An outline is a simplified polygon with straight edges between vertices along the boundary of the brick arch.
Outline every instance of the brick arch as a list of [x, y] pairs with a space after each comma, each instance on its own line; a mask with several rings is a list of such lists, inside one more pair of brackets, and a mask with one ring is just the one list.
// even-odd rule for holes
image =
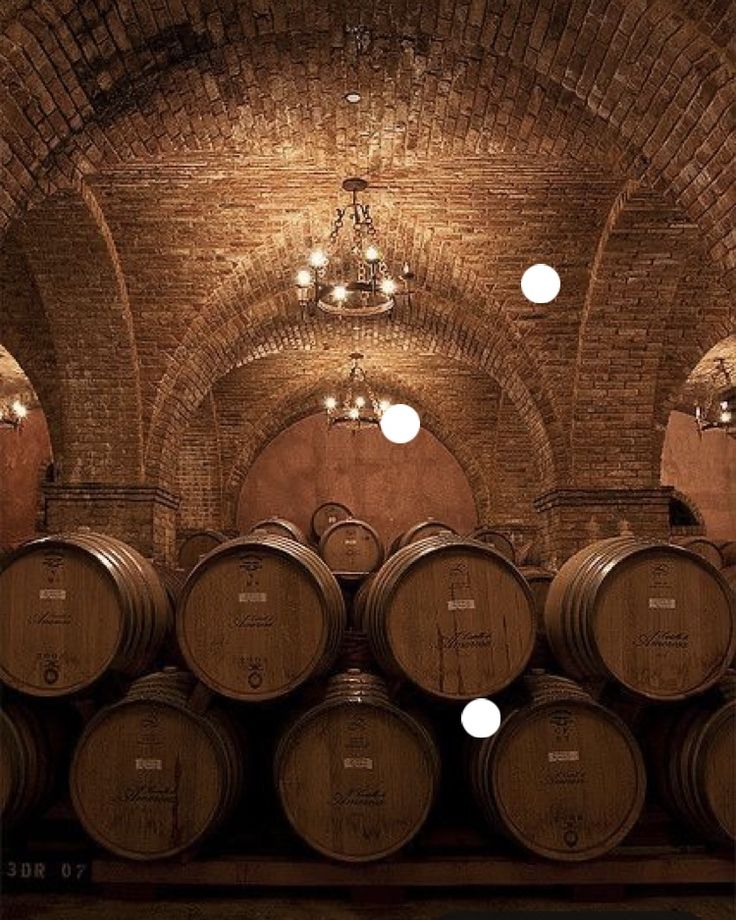
[[648, 487], [658, 482], [661, 433], [657, 431], [660, 409], [662, 375], [675, 354], [683, 351], [683, 332], [689, 321], [684, 317], [693, 310], [693, 298], [699, 299], [705, 314], [722, 316], [726, 294], [714, 266], [707, 261], [696, 229], [674, 206], [664, 207], [654, 192], [638, 186], [628, 184], [614, 205], [593, 267], [579, 339], [570, 438], [573, 479], [578, 486], [605, 488], [618, 487]]
[[[245, 440], [241, 452], [228, 473], [223, 492], [223, 520], [226, 526], [235, 526], [239, 498], [243, 483], [255, 459], [277, 435], [300, 420], [317, 413], [323, 382], [306, 383], [299, 380], [275, 406], [271, 406], [252, 425], [253, 438]], [[467, 479], [472, 491], [479, 520], [488, 515], [491, 505], [488, 482], [478, 461], [468, 449], [459, 432], [438, 413], [433, 411], [425, 400], [417, 396], [416, 388], [396, 384], [395, 379], [383, 380], [373, 375], [371, 379], [380, 385], [382, 381], [389, 386], [394, 397], [412, 403], [420, 413], [423, 426], [443, 444], [459, 464]]]
[[55, 357], [63, 423], [64, 452], [56, 458], [62, 478], [68, 482], [90, 481], [128, 483], [143, 479], [142, 452], [141, 399], [137, 350], [125, 284], [113, 241], [102, 214], [92, 196], [70, 193], [57, 195], [30, 214], [16, 230], [13, 243], [23, 253], [42, 304]]
[[58, 461], [65, 457], [65, 437], [72, 437], [74, 433], [66, 431], [60, 369], [55, 345], [48, 319], [31, 271], [23, 252], [15, 240], [9, 239], [0, 251], [0, 345], [12, 355], [27, 377], [39, 401], [45, 417], [54, 456]]
[[[491, 332], [482, 322], [459, 317], [460, 307], [455, 303], [453, 316], [442, 301], [432, 300], [424, 294], [422, 304], [405, 315], [390, 320], [362, 322], [349, 331], [356, 345], [382, 342], [398, 352], [417, 349], [460, 360], [501, 382], [526, 422], [542, 473], [552, 483], [558, 475], [564, 475], [565, 455], [559, 452], [563, 434], [550, 403], [542, 393], [538, 403], [527, 384], [535, 379], [532, 368], [520, 366], [519, 354], [505, 336], [501, 321]], [[169, 398], [160, 402], [150, 430], [147, 457], [147, 472], [150, 479], [164, 478], [176, 451], [177, 440], [197, 404], [215, 382], [232, 368], [269, 354], [296, 347], [306, 352], [319, 349], [321, 341], [331, 339], [339, 328], [334, 322], [321, 316], [306, 318], [294, 313], [292, 291], [267, 300], [268, 314], [255, 325], [251, 315], [241, 312], [210, 333], [209, 340], [200, 342], [189, 361], [179, 363]]]
[[[375, 29], [374, 53], [408, 54], [414, 70], [421, 70], [441, 107], [449, 96], [453, 105], [439, 110], [459, 135], [453, 145], [462, 149], [464, 137], [483, 119], [489, 89], [473, 83], [485, 51], [531, 70], [537, 78], [563, 88], [620, 134], [627, 168], [673, 194], [708, 236], [713, 257], [729, 272], [735, 271], [736, 253], [726, 220], [731, 204], [723, 191], [733, 185], [734, 153], [728, 110], [733, 101], [733, 66], [731, 56], [708, 34], [673, 4], [613, 1], [602, 12], [595, 0], [535, 8], [519, 0], [498, 13], [490, 3], [466, 7], [450, 21], [443, 21], [440, 3], [424, 3], [420, 20], [378, 1], [362, 11], [362, 19]], [[11, 116], [11, 157], [5, 167], [3, 209], [7, 219], [32, 190], [73, 131], [82, 134], [80, 148], [107, 147], [106, 129], [127, 106], [135, 110], [151, 104], [166, 69], [197, 57], [208, 61], [196, 90], [207, 103], [214, 124], [208, 141], [213, 147], [228, 130], [228, 100], [219, 93], [217, 76], [243, 68], [245, 87], [254, 86], [260, 73], [242, 52], [247, 46], [257, 49], [256, 62], [265, 66], [285, 48], [287, 62], [270, 88], [278, 102], [289, 78], [306, 94], [318, 92], [309, 78], [325, 62], [339, 73], [341, 13], [352, 22], [349, 5], [324, 15], [308, 6], [296, 14], [275, 3], [268, 8], [212, 4], [208, 15], [198, 6], [157, 9], [155, 16], [145, 0], [127, 6], [129, 18], [124, 22], [118, 11], [95, 23], [69, 17], [73, 28], [57, 19], [47, 3], [42, 14], [29, 7], [6, 27], [7, 108]], [[526, 117], [539, 101], [522, 95], [513, 82], [500, 112], [523, 135]], [[458, 60], [458, 72], [438, 94], [432, 83], [442, 81], [447, 62]], [[66, 60], [67, 85], [58, 77], [51, 51]], [[250, 109], [250, 128], [259, 129], [259, 99]], [[83, 58], [74, 54], [76, 29], [87, 53]], [[43, 113], [62, 114], [49, 133]], [[72, 39], [60, 47], [54, 36], [62, 31]], [[133, 141], [133, 150], [146, 155], [145, 141]], [[81, 131], [95, 119], [100, 123], [96, 131]]]

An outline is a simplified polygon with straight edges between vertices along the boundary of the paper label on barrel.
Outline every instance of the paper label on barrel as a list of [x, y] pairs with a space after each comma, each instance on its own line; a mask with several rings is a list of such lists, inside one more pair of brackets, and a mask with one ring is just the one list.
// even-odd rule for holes
[[136, 758], [135, 765], [136, 770], [143, 771], [162, 771], [162, 760], [153, 758], [148, 759], [144, 758]]
[[48, 588], [39, 590], [39, 600], [66, 600], [66, 589], [54, 589]]
[[354, 539], [345, 539], [344, 544], [347, 545], [357, 545], [358, 540]]
[[575, 750], [570, 751], [552, 751], [548, 752], [548, 762], [552, 763], [559, 762], [574, 762], [579, 761], [579, 751]]
[[676, 605], [676, 598], [658, 597], [649, 597], [649, 609], [675, 609]]
[[239, 594], [239, 603], [265, 603], [267, 600], [267, 593], [263, 592], [244, 592]]
[[328, 523], [333, 524], [337, 522], [337, 518], [336, 515], [329, 515], [328, 518]]
[[452, 611], [457, 610], [475, 610], [475, 603], [474, 599], [451, 599], [453, 600], [448, 600], [447, 605], [448, 610]]
[[344, 758], [344, 768], [348, 769], [352, 768], [357, 769], [364, 769], [373, 770], [373, 760], [370, 758]]

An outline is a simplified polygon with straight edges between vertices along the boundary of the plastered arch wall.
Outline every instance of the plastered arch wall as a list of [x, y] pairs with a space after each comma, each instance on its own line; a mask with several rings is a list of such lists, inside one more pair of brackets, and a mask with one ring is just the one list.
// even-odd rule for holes
[[323, 501], [334, 500], [348, 505], [356, 516], [368, 520], [378, 531], [386, 543], [413, 523], [435, 516], [462, 532], [470, 530], [477, 522], [475, 503], [471, 488], [459, 464], [446, 448], [426, 428], [408, 445], [392, 445], [376, 430], [355, 433], [345, 429], [329, 430], [324, 414], [313, 414], [293, 424], [276, 436], [256, 458], [243, 482], [236, 519], [239, 529], [246, 530], [259, 519], [275, 514], [289, 518], [308, 532], [312, 511]]

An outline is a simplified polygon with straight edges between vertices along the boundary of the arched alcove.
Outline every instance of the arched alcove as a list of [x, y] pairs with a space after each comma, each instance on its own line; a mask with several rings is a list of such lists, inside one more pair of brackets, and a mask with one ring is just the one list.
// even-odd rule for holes
[[314, 414], [296, 422], [277, 435], [256, 458], [243, 483], [238, 508], [237, 525], [244, 532], [258, 520], [271, 515], [285, 516], [308, 531], [312, 512], [322, 502], [333, 500], [347, 504], [355, 515], [370, 522], [386, 541], [413, 524], [428, 518], [439, 518], [461, 532], [469, 531], [477, 522], [475, 502], [471, 488], [459, 463], [434, 435], [423, 428], [415, 440], [406, 445], [391, 445], [378, 430], [355, 432], [338, 428], [329, 429], [324, 414]]
[[704, 404], [719, 385], [719, 372], [715, 371], [717, 361], [722, 359], [732, 379], [736, 378], [736, 336], [729, 336], [707, 352], [692, 371], [680, 393], [676, 406], [669, 415], [661, 460], [661, 482], [683, 493], [696, 504], [702, 516], [705, 533], [713, 539], [732, 539], [736, 533], [736, 438], [724, 430], [712, 429], [699, 432], [694, 415], [694, 403]]
[[52, 449], [45, 414], [27, 377], [17, 362], [7, 350], [0, 346], [0, 411], [18, 400], [24, 406], [27, 413], [18, 427], [0, 423], [0, 548], [11, 548], [34, 536], [37, 531], [42, 503], [42, 484], [52, 460]]

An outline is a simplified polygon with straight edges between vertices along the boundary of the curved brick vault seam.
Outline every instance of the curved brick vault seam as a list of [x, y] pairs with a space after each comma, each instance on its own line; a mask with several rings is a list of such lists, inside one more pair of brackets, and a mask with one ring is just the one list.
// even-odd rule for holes
[[[13, 356], [27, 377], [38, 399], [46, 420], [53, 457], [60, 458], [64, 456], [65, 421], [57, 353], [40, 294], [24, 254], [15, 241], [10, 241], [0, 253], [0, 345]], [[13, 289], [18, 283], [21, 287], [20, 291]]]
[[[125, 286], [110, 232], [93, 196], [71, 193], [53, 198], [26, 219], [18, 231], [18, 241], [27, 260], [48, 321], [58, 359], [60, 391], [63, 408], [65, 453], [59, 458], [63, 475], [67, 480], [140, 481], [143, 473], [140, 383], [135, 337]], [[79, 312], [80, 303], [85, 304], [86, 317]], [[80, 262], [80, 252], [87, 258]]]
[[[710, 190], [728, 185], [728, 174], [733, 175], [733, 140], [723, 115], [733, 94], [733, 73], [730, 60], [721, 48], [707, 41], [694, 24], [663, 4], [611, 3], [601, 16], [570, 4], [564, 26], [558, 16], [542, 23], [542, 31], [533, 31], [539, 20], [516, 16], [512, 42], [491, 9], [479, 10], [482, 17], [466, 28], [471, 40], [454, 37], [460, 54], [483, 45], [500, 54], [519, 55], [522, 63], [530, 59], [536, 72], [576, 94], [594, 114], [601, 113], [627, 139], [629, 147], [642, 150], [641, 164], [654, 183], [670, 186], [707, 233], [721, 221], [723, 202]], [[10, 57], [26, 45], [43, 58], [44, 20], [32, 16], [34, 29], [16, 20], [5, 28], [12, 40], [2, 48]], [[26, 148], [35, 152], [36, 165], [18, 171], [22, 178], [10, 174], [7, 188], [18, 191], [29, 184], [25, 174], [37, 175], [40, 150], [55, 150], [65, 132], [60, 129], [47, 141], [29, 139]], [[734, 268], [734, 246], [723, 236], [711, 237], [712, 251], [728, 271]], [[41, 109], [58, 110], [58, 103], [31, 69], [30, 83], [41, 97]], [[73, 110], [59, 120], [71, 131], [89, 114], [89, 99], [82, 91], [82, 113]], [[218, 23], [212, 46], [226, 59], [226, 44], [222, 16], [216, 14], [211, 22]], [[14, 108], [19, 129], [33, 127], [25, 114]], [[687, 99], [683, 80], [695, 75], [697, 85]], [[295, 30], [299, 25], [292, 16], [283, 26]], [[126, 76], [128, 88], [137, 85], [132, 72]], [[705, 159], [710, 167], [705, 170], [692, 165]], [[609, 60], [608, 83], [604, 83], [604, 64]], [[15, 132], [16, 146], [25, 146], [20, 133]], [[718, 151], [709, 158], [703, 155], [705, 150]], [[202, 34], [213, 35], [202, 22]], [[31, 93], [31, 103], [40, 106]]]
[[[299, 341], [310, 348], [318, 348], [318, 340], [331, 335], [331, 321], [322, 318], [302, 319], [286, 314], [287, 305], [280, 314], [278, 306], [257, 326], [248, 324], [249, 317], [238, 315], [228, 322], [207, 342], [201, 342], [195, 356], [197, 364], [190, 363], [179, 372], [171, 397], [160, 405], [150, 430], [147, 457], [148, 478], [164, 477], [170, 464], [167, 460], [200, 399], [216, 381], [234, 367], [262, 355], [275, 353]], [[450, 321], [446, 311], [436, 312], [423, 308], [414, 308], [412, 315], [399, 320], [365, 323], [358, 327], [369, 343], [375, 334], [401, 348], [416, 346], [459, 359], [482, 370], [503, 383], [525, 419], [538, 455], [539, 467], [553, 480], [566, 459], [555, 452], [555, 444], [561, 444], [562, 429], [556, 422], [551, 405], [545, 401], [539, 407], [526, 386], [531, 371], [528, 367], [525, 374], [514, 364], [514, 356], [502, 334], [479, 336], [479, 328], [471, 325], [466, 317], [463, 321]], [[282, 304], [289, 304], [294, 295], [286, 294], [281, 297]]]
[[[239, 499], [243, 484], [255, 460], [281, 432], [302, 419], [317, 414], [319, 401], [323, 388], [323, 383], [294, 386], [288, 396], [254, 421], [249, 421], [248, 426], [254, 436], [252, 440], [244, 440], [244, 445], [228, 473], [223, 494], [223, 521], [225, 527], [234, 527], [236, 523]], [[477, 459], [468, 449], [459, 433], [440, 416], [430, 410], [424, 400], [418, 396], [414, 387], [397, 384], [393, 377], [390, 382], [392, 394], [398, 399], [409, 401], [419, 410], [422, 420], [422, 425], [442, 443], [460, 465], [471, 488], [479, 520], [490, 514], [491, 500], [488, 481]]]

